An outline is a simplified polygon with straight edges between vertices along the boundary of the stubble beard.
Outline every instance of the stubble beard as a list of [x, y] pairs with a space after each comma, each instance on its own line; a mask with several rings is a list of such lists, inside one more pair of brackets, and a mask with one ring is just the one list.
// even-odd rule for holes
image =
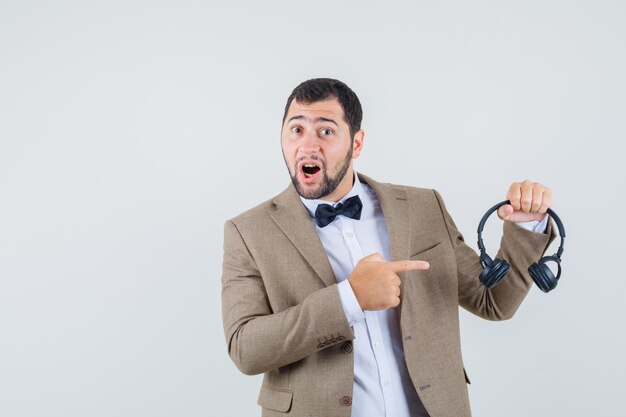
[[319, 199], [332, 193], [339, 185], [347, 173], [352, 157], [353, 151], [351, 146], [342, 163], [338, 168], [335, 175], [331, 178], [328, 174], [325, 161], [315, 157], [308, 158], [318, 160], [322, 166], [322, 182], [320, 186], [317, 190], [306, 191], [302, 186], [298, 178], [298, 159], [294, 164], [294, 175], [288, 169], [293, 184], [299, 195], [306, 199]]

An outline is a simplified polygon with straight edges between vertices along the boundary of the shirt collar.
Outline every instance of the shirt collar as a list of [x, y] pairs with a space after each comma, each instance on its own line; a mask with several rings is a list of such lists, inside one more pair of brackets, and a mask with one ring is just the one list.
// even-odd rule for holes
[[332, 202], [320, 199], [306, 199], [300, 195], [300, 198], [310, 215], [311, 217], [315, 217], [315, 212], [319, 204], [329, 204], [335, 208], [338, 203], [342, 203], [349, 198], [358, 194], [362, 201], [364, 201], [364, 189], [363, 185], [360, 181], [355, 170], [353, 176], [353, 186], [349, 192], [341, 199], [337, 202]]

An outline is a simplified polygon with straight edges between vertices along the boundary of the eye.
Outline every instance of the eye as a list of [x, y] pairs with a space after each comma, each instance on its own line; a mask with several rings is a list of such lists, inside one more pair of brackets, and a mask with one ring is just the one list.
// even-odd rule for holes
[[298, 126], [295, 126], [291, 127], [291, 132], [294, 133], [298, 134], [302, 132], [302, 128]]
[[320, 130], [320, 135], [323, 136], [328, 136], [333, 134], [335, 132], [332, 129], [328, 128], [324, 128]]

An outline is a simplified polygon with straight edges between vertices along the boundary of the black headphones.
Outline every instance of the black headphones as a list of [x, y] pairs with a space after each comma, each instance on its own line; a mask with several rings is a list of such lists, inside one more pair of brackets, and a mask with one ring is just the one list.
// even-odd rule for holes
[[[551, 256], [546, 256], [542, 258], [528, 267], [528, 272], [535, 283], [543, 292], [547, 293], [555, 288], [561, 275], [561, 258], [564, 248], [565, 229], [559, 217], [550, 208], [546, 211], [555, 222], [558, 228], [560, 237], [560, 244], [556, 253]], [[489, 209], [480, 221], [478, 228], [478, 246], [480, 250], [480, 260], [484, 270], [479, 275], [480, 280], [487, 288], [491, 288], [498, 284], [510, 268], [510, 264], [504, 260], [498, 259], [492, 260], [486, 252], [482, 237], [482, 231], [487, 220], [491, 214], [503, 205], [510, 204], [510, 200], [506, 200], [495, 205]], [[556, 278], [546, 263], [551, 261], [556, 262], [558, 267], [558, 272]]]

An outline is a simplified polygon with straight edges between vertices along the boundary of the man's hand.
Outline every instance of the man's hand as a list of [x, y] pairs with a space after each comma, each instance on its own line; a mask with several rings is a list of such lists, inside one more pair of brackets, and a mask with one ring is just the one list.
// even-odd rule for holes
[[357, 264], [349, 278], [349, 282], [358, 301], [362, 310], [383, 310], [389, 308], [398, 306], [400, 302], [400, 288], [401, 280], [396, 273], [401, 272], [416, 270], [425, 270], [429, 269], [429, 263], [425, 261], [415, 261], [411, 260], [392, 262], [387, 262], [380, 253], [374, 253], [360, 260]]
[[513, 183], [510, 187], [507, 193], [506, 199], [510, 200], [511, 204], [502, 206], [498, 210], [498, 216], [503, 220], [511, 222], [521, 222], [537, 220], [540, 221], [544, 219], [546, 215], [546, 210], [552, 205], [553, 199], [552, 191], [547, 187], [539, 183], [536, 183], [526, 180], [520, 183]]

